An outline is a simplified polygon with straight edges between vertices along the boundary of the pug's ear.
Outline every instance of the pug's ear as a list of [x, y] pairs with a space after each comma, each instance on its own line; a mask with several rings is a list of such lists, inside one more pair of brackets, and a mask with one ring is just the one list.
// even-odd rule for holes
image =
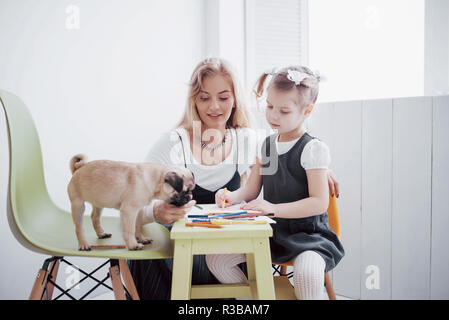
[[183, 190], [183, 180], [176, 172], [170, 171], [165, 175], [165, 179], [164, 181], [174, 188], [174, 190], [179, 193]]

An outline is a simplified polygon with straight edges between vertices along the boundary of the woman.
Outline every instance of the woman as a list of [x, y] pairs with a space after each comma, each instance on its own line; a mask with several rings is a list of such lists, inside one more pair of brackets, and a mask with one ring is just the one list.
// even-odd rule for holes
[[[162, 135], [150, 151], [145, 161], [184, 166], [193, 172], [196, 184], [193, 194], [193, 200], [182, 207], [177, 207], [158, 200], [152, 202], [149, 206], [144, 208], [144, 223], [155, 221], [164, 224], [170, 229], [170, 225], [185, 215], [195, 203], [215, 203], [215, 191], [226, 187], [230, 191], [238, 190], [241, 183], [241, 176], [249, 169], [255, 158], [258, 144], [255, 132], [250, 129], [250, 121], [244, 102], [241, 86], [231, 66], [224, 59], [208, 58], [199, 63], [192, 74], [187, 104], [183, 118], [176, 128], [167, 134]], [[172, 259], [155, 260], [129, 261], [129, 266], [141, 299], [170, 299]], [[192, 284], [208, 284], [219, 283], [207, 268], [204, 255], [194, 256], [192, 272]], [[330, 176], [330, 186], [333, 193], [334, 181]], [[240, 267], [245, 271], [246, 267], [243, 263]]]

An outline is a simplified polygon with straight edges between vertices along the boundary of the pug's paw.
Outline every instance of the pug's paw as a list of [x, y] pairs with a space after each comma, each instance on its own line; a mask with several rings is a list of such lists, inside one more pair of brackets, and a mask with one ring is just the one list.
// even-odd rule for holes
[[136, 237], [138, 243], [144, 244], [144, 245], [152, 243], [153, 240], [151, 238], [145, 237], [141, 236], [143, 237]]
[[130, 245], [129, 250], [135, 251], [136, 250], [140, 250], [144, 249], [144, 245], [142, 244], [138, 244], [140, 243], [136, 244], [135, 246], [131, 246]]
[[103, 232], [103, 233], [98, 235], [98, 238], [101, 239], [109, 238], [113, 235], [112, 234]]
[[90, 245], [87, 243], [79, 243], [79, 245], [78, 250], [81, 251], [90, 251], [91, 249]]

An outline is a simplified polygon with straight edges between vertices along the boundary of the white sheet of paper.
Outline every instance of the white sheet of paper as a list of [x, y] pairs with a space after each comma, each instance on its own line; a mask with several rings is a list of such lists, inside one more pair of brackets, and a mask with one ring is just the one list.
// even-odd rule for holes
[[[242, 203], [240, 204], [236, 204], [225, 208], [221, 208], [215, 204], [198, 204], [199, 206], [203, 208], [204, 209], [200, 209], [194, 206], [191, 209], [187, 214], [188, 215], [197, 215], [206, 214], [209, 212], [235, 212], [246, 211], [249, 213], [254, 212], [254, 210], [246, 210], [240, 209], [240, 206], [244, 204]], [[259, 216], [254, 219], [257, 220], [264, 220], [271, 224], [277, 223], [274, 220], [266, 216]], [[189, 223], [190, 222], [194, 219], [202, 219], [200, 218], [188, 218]]]

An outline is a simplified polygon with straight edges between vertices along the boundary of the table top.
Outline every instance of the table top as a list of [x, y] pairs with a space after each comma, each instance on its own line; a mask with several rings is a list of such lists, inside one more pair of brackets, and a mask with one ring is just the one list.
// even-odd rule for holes
[[[185, 226], [187, 218], [181, 219], [175, 222], [171, 230], [170, 235], [170, 239], [202, 239], [233, 238], [240, 238], [271, 237], [273, 232], [270, 224], [247, 224], [225, 225], [221, 228], [189, 227]], [[200, 204], [204, 212], [211, 210], [216, 211], [216, 205], [208, 205]], [[187, 214], [195, 214], [202, 213], [200, 209], [194, 208]], [[221, 209], [219, 210], [231, 210], [231, 208]]]

